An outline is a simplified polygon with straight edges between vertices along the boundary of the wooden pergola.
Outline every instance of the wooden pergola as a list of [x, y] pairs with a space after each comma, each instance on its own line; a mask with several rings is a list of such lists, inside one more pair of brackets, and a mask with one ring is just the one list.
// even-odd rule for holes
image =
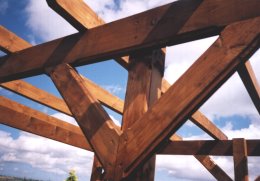
[[[144, 180], [150, 181], [154, 180], [155, 161], [155, 154], [174, 155], [193, 155], [216, 179], [221, 181], [232, 180], [208, 155], [233, 156], [234, 160], [235, 181], [244, 181], [248, 180], [247, 156], [260, 156], [260, 141], [257, 137], [255, 140], [235, 139], [231, 140], [205, 116], [198, 109], [223, 83], [237, 71], [241, 78], [259, 114], [260, 114], [260, 89], [250, 63], [249, 59], [258, 49], [260, 45], [260, 0], [181, 0], [129, 17], [107, 24], [101, 19], [81, 0], [47, 0], [47, 4], [80, 32], [35, 46], [31, 45], [3, 27], [0, 27], [0, 49], [8, 54], [0, 58], [0, 85], [4, 88], [63, 113], [74, 117], [79, 127], [37, 111], [1, 96], [0, 100], [0, 123], [25, 131], [90, 151], [94, 152], [95, 156], [91, 178], [92, 181], [103, 180], [127, 180], [131, 181]], [[163, 78], [166, 47], [216, 35], [220, 36], [210, 47], [172, 86]], [[125, 102], [79, 74], [73, 67], [104, 61], [112, 58], [129, 72]], [[212, 137], [214, 141], [184, 141], [175, 133], [184, 123], [189, 119]], [[58, 98], [19, 79], [45, 73], [50, 77], [64, 99]], [[110, 108], [123, 116], [122, 127], [117, 127], [100, 104]]]

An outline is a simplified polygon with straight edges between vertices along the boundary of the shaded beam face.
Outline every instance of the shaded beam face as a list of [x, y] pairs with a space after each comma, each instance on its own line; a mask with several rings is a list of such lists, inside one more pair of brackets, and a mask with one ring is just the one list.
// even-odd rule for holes
[[0, 97], [0, 123], [9, 126], [28, 132], [64, 143], [70, 145], [91, 151], [93, 151], [87, 141], [79, 127], [65, 122], [56, 118], [52, 117], [40, 112], [10, 100], [1, 96]]
[[250, 62], [248, 60], [245, 64], [241, 64], [241, 65], [238, 70], [239, 75], [243, 82], [257, 110], [260, 116], [260, 87], [255, 75], [254, 71], [253, 70]]
[[84, 84], [84, 80], [82, 78], [73, 68], [66, 64], [63, 64], [48, 71], [50, 75], [57, 88], [63, 97], [80, 127], [95, 153], [107, 173], [107, 178], [113, 178], [113, 170], [117, 152], [118, 142], [120, 131], [99, 103]]
[[[20, 78], [44, 73], [45, 67], [53, 66], [62, 63], [69, 63], [74, 66], [83, 65], [128, 54], [139, 49], [147, 48], [162, 47], [179, 43], [186, 42], [218, 34], [222, 28], [231, 23], [259, 16], [260, 14], [258, 8], [260, 4], [259, 0], [251, 0], [249, 4], [246, 0], [234, 0], [226, 1], [226, 0], [212, 1], [208, 0], [202, 1], [185, 0], [187, 1], [179, 1], [142, 13], [89, 30], [84, 33], [78, 33], [30, 48], [13, 55], [3, 57], [0, 61], [4, 62], [0, 67], [0, 82], [8, 81]], [[216, 11], [211, 11], [213, 6]], [[96, 38], [98, 37], [107, 37], [105, 38]], [[110, 45], [113, 41], [113, 46]], [[232, 12], [230, 9], [232, 6]]]
[[[158, 152], [158, 154], [167, 155], [203, 155], [224, 156], [233, 156], [235, 150], [234, 149], [233, 141], [231, 140], [194, 140], [192, 141], [176, 141], [172, 142], [169, 144], [163, 149]], [[260, 140], [245, 140], [246, 144], [245, 148], [248, 156], [260, 156]], [[238, 150], [235, 154], [240, 153]], [[243, 153], [244, 151], [240, 152]]]
[[[240, 64], [245, 62], [259, 47], [259, 34], [260, 18], [256, 18], [250, 20], [244, 21], [230, 25], [223, 30], [220, 36], [216, 41], [187, 71], [144, 115], [138, 123], [133, 125], [130, 130], [125, 131], [121, 137], [121, 143], [125, 142], [124, 136], [128, 136], [127, 144], [119, 144], [119, 156], [122, 160], [122, 164], [126, 175], [141, 162], [152, 154], [154, 150], [155, 150], [164, 143], [163, 141], [176, 131], [194, 111], [204, 103], [235, 71]], [[128, 154], [128, 157], [123, 156]]]

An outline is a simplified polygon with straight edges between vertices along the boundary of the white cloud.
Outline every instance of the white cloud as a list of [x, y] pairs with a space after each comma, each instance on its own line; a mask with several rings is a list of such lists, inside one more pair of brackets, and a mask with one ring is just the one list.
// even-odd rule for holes
[[35, 42], [34, 37], [42, 38], [40, 39], [43, 41], [47, 41], [51, 40], [71, 34], [76, 32], [76, 30], [67, 22], [55, 12], [50, 8], [48, 6], [46, 0], [29, 0], [25, 11], [26, 12], [28, 17], [27, 22], [27, 26], [31, 29], [33, 33], [30, 37], [30, 38], [34, 44]]
[[[156, 161], [157, 165], [157, 170], [165, 170], [171, 175], [175, 177], [180, 179], [195, 180], [215, 180], [198, 161], [190, 156], [172, 156], [158, 155]], [[250, 124], [248, 128], [243, 128], [238, 130], [234, 130], [231, 122], [228, 122], [221, 130], [227, 135], [229, 139], [238, 138], [255, 139], [260, 137], [260, 125]], [[233, 178], [234, 173], [233, 162], [233, 157], [214, 156], [213, 159], [223, 170]], [[250, 180], [254, 180], [259, 174], [260, 167], [259, 163], [260, 159], [259, 157], [249, 157], [248, 161], [248, 165]], [[201, 140], [205, 139], [207, 140], [212, 139], [206, 133], [201, 135], [192, 136], [188, 137], [185, 137], [184, 140]], [[189, 170], [189, 172], [186, 171]]]
[[[76, 168], [83, 174], [91, 170], [91, 156], [87, 152], [55, 142], [23, 133], [15, 140], [7, 133], [0, 131], [0, 143], [3, 153], [0, 159], [4, 160], [24, 162], [28, 162], [32, 165], [50, 171], [54, 168], [59, 168], [59, 173], [65, 173], [69, 168], [64, 163], [68, 162]], [[203, 105], [201, 109], [206, 115], [212, 119], [222, 116], [230, 116], [237, 115], [250, 117], [252, 120], [248, 128], [244, 128], [239, 130], [233, 130], [232, 124], [228, 123], [222, 130], [231, 138], [235, 137], [256, 138], [260, 138], [259, 116], [253, 106], [251, 101], [238, 76], [236, 74], [224, 85]], [[28, 17], [27, 26], [32, 29], [33, 34], [31, 38], [34, 42], [34, 37], [39, 36], [43, 41], [47, 41], [76, 32], [70, 25], [52, 10], [47, 5], [45, 0], [30, 0], [26, 10]], [[171, 83], [175, 82], [180, 75], [214, 42], [217, 37], [213, 37], [208, 39], [196, 41], [167, 48], [165, 78]], [[122, 0], [118, 6], [113, 0], [85, 0], [105, 21], [109, 22], [167, 3], [172, 2], [172, 0]], [[214, 180], [212, 176], [193, 158], [184, 156], [180, 157], [172, 156], [157, 156], [157, 166], [158, 170], [167, 170], [169, 174], [175, 177], [190, 180]], [[231, 159], [226, 157], [214, 157], [215, 161], [225, 170], [233, 176], [233, 163]], [[260, 79], [260, 50], [251, 59], [252, 64], [259, 81]], [[255, 159], [249, 159], [249, 167], [252, 179], [256, 176], [258, 170], [260, 169]], [[55, 116], [61, 119], [69, 122], [75, 124], [75, 120], [68, 118], [65, 115], [57, 114]], [[211, 139], [205, 134], [201, 135], [184, 138], [187, 139]], [[111, 92], [120, 90], [117, 88], [109, 88]], [[40, 145], [46, 145], [44, 148]], [[21, 152], [25, 154], [17, 154]]]
[[[50, 8], [48, 6], [45, 0], [29, 0], [25, 11], [28, 17], [27, 22], [27, 26], [31, 29], [33, 33], [30, 38], [34, 44], [35, 42], [35, 37], [41, 38], [42, 41], [48, 41], [71, 34], [77, 32], [72, 26]], [[97, 14], [107, 22], [109, 22], [129, 16], [152, 8], [175, 1], [173, 0], [165, 0], [167, 1], [159, 0], [126, 0], [120, 1], [119, 0], [120, 4], [116, 4], [114, 0], [84, 0]]]
[[1, 146], [0, 155], [0, 162], [3, 163], [8, 162], [27, 163], [31, 165], [32, 167], [41, 169], [41, 170], [49, 172], [53, 172], [62, 176], [66, 175], [71, 168], [75, 169], [78, 174], [85, 177], [89, 177], [92, 165], [93, 153], [77, 148], [63, 144], [62, 143], [47, 139], [27, 133], [21, 132], [20, 136], [16, 139], [13, 139], [10, 134], [0, 130], [0, 148]]
[[78, 126], [77, 122], [76, 121], [73, 117], [66, 115], [62, 113], [56, 113], [52, 115], [54, 117], [69, 123], [74, 125]]
[[4, 15], [6, 12], [9, 6], [8, 1], [2, 0], [0, 0], [0, 15]]
[[[241, 116], [257, 116], [258, 114], [240, 78], [236, 72], [206, 103], [202, 106], [201, 111], [205, 114], [211, 119], [228, 116], [240, 115]], [[213, 37], [205, 39], [187, 43], [174, 46], [167, 48], [166, 63], [165, 77], [170, 83], [174, 83], [198, 58], [215, 40], [218, 37]], [[252, 65], [255, 71], [256, 76], [260, 81], [260, 71], [256, 68], [260, 66], [260, 61], [256, 61], [260, 59], [260, 50], [251, 58]]]
[[101, 87], [102, 87], [108, 91], [112, 94], [118, 94], [126, 90], [121, 86], [119, 85], [101, 85]]

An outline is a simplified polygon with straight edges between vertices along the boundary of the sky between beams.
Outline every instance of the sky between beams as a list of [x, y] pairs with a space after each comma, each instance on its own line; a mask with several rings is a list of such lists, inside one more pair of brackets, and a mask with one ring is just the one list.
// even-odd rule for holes
[[[75, 169], [79, 176], [80, 181], [89, 178], [92, 164], [92, 153], [30, 134], [1, 125], [0, 126], [0, 174], [19, 176], [23, 176], [46, 180], [63, 180], [70, 169]], [[231, 138], [235, 137], [256, 138], [260, 138], [260, 118], [249, 97], [238, 75], [234, 74], [212, 97], [202, 106], [201, 111], [206, 115]], [[75, 32], [77, 31], [48, 7], [45, 0], [26, 0], [22, 1], [12, 0], [0, 0], [0, 24], [4, 26], [29, 42], [34, 45], [55, 39]], [[171, 156], [157, 156], [156, 181], [171, 180], [180, 180], [184, 181], [201, 180], [215, 180], [193, 157]], [[167, 48], [165, 77], [171, 84], [212, 44], [217, 37], [213, 37], [207, 39], [183, 44]], [[153, 8], [173, 1], [171, 0], [94, 0], [84, 0], [92, 8], [107, 22], [115, 20]], [[125, 89], [127, 78], [127, 72], [112, 60], [106, 62], [78, 68], [80, 72], [90, 79], [94, 81], [104, 88], [123, 99], [124, 99]], [[73, 119], [0, 88], [0, 94], [21, 103], [38, 110], [75, 124]], [[186, 139], [211, 139], [193, 124], [188, 122], [177, 132]], [[57, 91], [47, 76], [38, 76], [25, 79], [25, 80], [38, 87], [59, 96]], [[214, 157], [214, 160], [228, 173], [233, 177], [233, 165], [232, 158], [228, 157]], [[259, 174], [260, 168], [259, 164], [260, 160], [255, 158], [250, 158], [249, 170], [252, 181]], [[259, 51], [250, 59], [259, 82], [260, 78], [260, 53]], [[119, 125], [121, 116], [107, 109], [108, 112]], [[186, 170], [193, 170], [187, 174]]]

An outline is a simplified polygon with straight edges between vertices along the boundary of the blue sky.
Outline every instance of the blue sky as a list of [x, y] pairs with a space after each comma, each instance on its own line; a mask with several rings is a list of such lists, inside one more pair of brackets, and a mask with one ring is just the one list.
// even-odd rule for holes
[[[27, 177], [48, 180], [64, 180], [67, 174], [70, 169], [75, 169], [81, 181], [89, 179], [92, 163], [92, 153], [27, 133], [2, 125], [0, 125], [0, 174]], [[259, 139], [260, 135], [260, 120], [259, 115], [253, 105], [238, 75], [234, 74], [201, 108], [200, 110], [228, 135], [230, 139], [237, 137], [244, 137], [248, 139]], [[38, 44], [58, 38], [75, 32], [77, 31], [48, 7], [45, 0], [25, 0], [21, 1], [13, 0], [0, 0], [0, 24], [18, 35], [32, 44]], [[192, 156], [188, 157], [178, 156], [157, 156], [156, 175], [156, 181], [171, 180], [189, 181], [194, 180], [215, 180]], [[214, 42], [217, 37], [213, 37], [207, 39], [183, 44], [167, 48], [166, 61], [165, 77], [170, 83], [174, 83], [183, 72]], [[100, 63], [76, 68], [80, 73], [122, 99], [124, 99], [127, 79], [127, 72], [112, 60]], [[126, 0], [122, 1], [118, 0], [84, 0], [107, 22], [119, 19], [172, 1], [170, 0]], [[75, 124], [73, 119], [44, 106], [31, 101], [1, 88], [0, 89], [0, 95], [4, 96], [45, 113]], [[212, 139], [188, 120], [187, 123], [177, 132], [186, 139]], [[24, 79], [28, 82], [57, 96], [60, 96], [58, 92], [48, 76], [43, 75]], [[233, 163], [231, 157], [212, 157], [232, 178], [233, 176]], [[259, 163], [260, 159], [254, 157], [250, 158], [249, 171], [252, 179], [256, 177], [260, 169]], [[260, 53], [259, 51], [250, 59], [259, 82], [260, 78]], [[121, 120], [121, 116], [108, 109], [106, 109], [111, 117], [119, 123]], [[188, 174], [185, 170], [191, 170]], [[0, 55], [4, 55], [1, 51]]]

